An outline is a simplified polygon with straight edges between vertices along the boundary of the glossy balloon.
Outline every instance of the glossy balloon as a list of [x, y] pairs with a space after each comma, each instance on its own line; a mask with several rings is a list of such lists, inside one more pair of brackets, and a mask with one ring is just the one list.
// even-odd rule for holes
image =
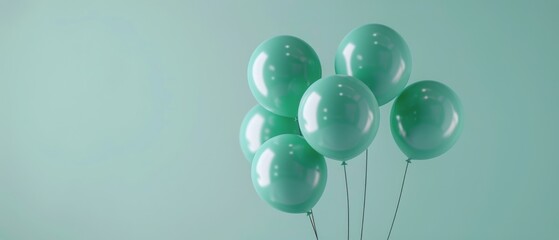
[[252, 166], [252, 179], [253, 185], [260, 198], [275, 208], [282, 211], [290, 213], [305, 213], [312, 209], [319, 200], [325, 189], [327, 177], [327, 169], [324, 157], [311, 148], [305, 140], [300, 135], [284, 134], [273, 138], [264, 143], [256, 154]]
[[276, 114], [289, 117], [296, 117], [298, 107], [301, 97], [305, 91], [310, 85], [321, 77], [321, 67], [319, 59], [312, 47], [302, 40], [292, 36], [277, 36], [264, 42], [257, 47], [251, 56], [248, 68], [248, 82], [251, 90], [258, 103], [270, 111]]
[[260, 146], [269, 139], [278, 135], [285, 134], [299, 134], [299, 129], [298, 124], [294, 118], [283, 117], [272, 113], [268, 111], [258, 104], [250, 110], [245, 116], [241, 125], [239, 136], [239, 140], [242, 151], [248, 161], [252, 162], [254, 155]]
[[370, 146], [377, 132], [379, 124], [379, 108], [375, 96], [366, 85], [357, 79], [349, 76], [333, 75], [322, 79], [311, 85], [302, 98], [299, 110], [299, 125], [303, 136], [316, 151], [329, 158], [342, 161], [348, 160], [358, 155]]
[[410, 51], [404, 39], [394, 30], [386, 26], [379, 24], [369, 24], [357, 28], [353, 30], [343, 39], [338, 48], [335, 59], [335, 70], [337, 74], [343, 74], [353, 76], [363, 81], [372, 91], [375, 95], [380, 106], [384, 105], [399, 95], [406, 85], [410, 76], [412, 67]]
[[422, 81], [413, 84], [406, 88], [394, 103], [390, 117], [392, 134], [397, 144], [404, 153], [410, 158], [419, 160], [434, 158], [446, 152], [455, 144], [461, 133], [463, 126], [463, 121], [462, 106], [458, 97], [450, 88], [441, 83], [433, 81]]

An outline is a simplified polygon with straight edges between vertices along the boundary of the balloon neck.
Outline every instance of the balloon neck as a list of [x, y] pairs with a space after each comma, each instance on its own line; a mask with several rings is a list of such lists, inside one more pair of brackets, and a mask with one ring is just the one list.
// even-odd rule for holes
[[346, 166], [347, 164], [346, 160], [345, 162], [344, 160], [341, 164], [342, 166]]
[[410, 164], [412, 159], [410, 158], [409, 158], [405, 161], [409, 164]]

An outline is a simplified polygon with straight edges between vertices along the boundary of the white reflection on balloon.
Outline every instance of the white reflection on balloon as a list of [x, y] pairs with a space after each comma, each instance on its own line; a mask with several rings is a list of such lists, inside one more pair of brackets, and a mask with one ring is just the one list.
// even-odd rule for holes
[[403, 74], [406, 67], [406, 64], [402, 58], [400, 59], [400, 63], [397, 70], [395, 75], [393, 79], [392, 77], [392, 82], [396, 83], [397, 82], [399, 81]]
[[368, 111], [367, 121], [366, 122], [365, 126], [362, 131], [362, 133], [367, 133], [371, 127], [372, 124], [374, 119], [373, 113], [372, 111]]
[[400, 115], [396, 115], [396, 119], [398, 123], [398, 126], [399, 132], [401, 136], [406, 137], [406, 135], [407, 135], [405, 130], [401, 122], [401, 118]]
[[314, 178], [312, 183], [312, 187], [314, 188], [318, 185], [320, 178], [320, 174], [317, 169], [317, 173], [314, 174]]
[[370, 129], [372, 125], [374, 118], [373, 111], [372, 113], [371, 105], [365, 102], [366, 101], [361, 101], [359, 100], [363, 97], [358, 94], [354, 94], [353, 98], [358, 104], [359, 111], [358, 124], [357, 122], [358, 129], [360, 129], [363, 134], [367, 133]]
[[352, 76], [351, 59], [351, 57], [355, 49], [355, 45], [352, 43], [348, 43], [350, 44], [346, 45], [343, 51], [343, 55], [345, 59], [347, 74], [348, 75]]
[[453, 115], [452, 113], [452, 118], [450, 124], [450, 125], [446, 131], [444, 132], [443, 136], [445, 137], [449, 137], [454, 131], [458, 124], [459, 120], [459, 118], [457, 113], [454, 108], [453, 110], [452, 108]]
[[275, 156], [275, 154], [272, 150], [268, 149], [265, 149], [263, 153], [261, 154], [259, 159], [258, 159], [256, 167], [257, 179], [259, 186], [264, 187], [268, 186], [270, 183], [270, 177], [269, 172], [270, 166], [272, 161]]
[[265, 97], [268, 95], [268, 90], [266, 84], [265, 86], [263, 68], [268, 56], [265, 52], [261, 52], [256, 58], [252, 69], [252, 76], [254, 80], [255, 85], [259, 92]]
[[303, 109], [304, 109], [303, 114], [303, 119], [305, 123], [304, 127], [307, 132], [310, 133], [314, 132], [318, 129], [317, 114], [319, 102], [321, 101], [321, 96], [315, 92], [312, 92], [308, 97], [304, 104]]
[[[248, 125], [249, 126], [245, 134], [245, 137], [248, 143], [248, 147], [251, 152], [256, 152], [259, 147], [260, 147], [261, 143], [261, 130], [264, 124], [264, 117], [260, 114], [256, 114], [249, 120]], [[269, 129], [265, 129], [268, 130], [269, 132]]]

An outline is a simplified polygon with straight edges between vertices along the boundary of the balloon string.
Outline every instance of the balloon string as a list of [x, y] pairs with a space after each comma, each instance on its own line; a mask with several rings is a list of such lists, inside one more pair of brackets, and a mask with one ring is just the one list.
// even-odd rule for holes
[[314, 228], [316, 239], [318, 240], [318, 234], [317, 230], [316, 223], [314, 215], [314, 213], [311, 208], [311, 215]]
[[366, 200], [367, 190], [367, 185], [368, 167], [368, 149], [366, 149], [365, 154], [366, 155], [365, 160], [365, 177], [363, 202], [363, 209], [361, 222], [361, 226], [360, 239], [362, 240], [363, 238], [364, 221], [365, 217]]
[[344, 161], [342, 164], [344, 171], [345, 181], [346, 193], [347, 211], [347, 239], [349, 240], [350, 232], [350, 208], [349, 191], [348, 186], [347, 171], [346, 169], [347, 163]]
[[318, 240], [318, 236], [316, 228], [316, 224], [314, 219], [314, 215], [312, 209], [307, 213], [307, 217], [308, 216], [316, 238]]
[[390, 229], [388, 235], [387, 240], [389, 240], [395, 221], [398, 211], [402, 195], [406, 178], [407, 173], [410, 162], [411, 164], [411, 160], [409, 157], [406, 161], [406, 167], [404, 173], [399, 196], [397, 203], [397, 204], [393, 218]]

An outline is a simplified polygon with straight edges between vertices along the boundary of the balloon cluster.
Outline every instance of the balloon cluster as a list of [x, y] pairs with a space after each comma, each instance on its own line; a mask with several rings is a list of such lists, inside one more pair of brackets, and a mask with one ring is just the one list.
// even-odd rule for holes
[[411, 159], [428, 159], [441, 155], [454, 145], [462, 129], [461, 105], [457, 96], [450, 88], [441, 83], [433, 81], [420, 81], [406, 87], [411, 71], [411, 57], [409, 49], [403, 38], [391, 28], [378, 24], [368, 24], [355, 29], [345, 36], [338, 48], [335, 58], [335, 75], [322, 77], [322, 69], [318, 56], [311, 46], [299, 38], [291, 36], [277, 36], [263, 42], [253, 52], [248, 67], [248, 82], [252, 93], [259, 104], [251, 109], [243, 120], [240, 131], [240, 146], [247, 160], [251, 162], [251, 173], [253, 185], [260, 198], [279, 210], [290, 213], [307, 213], [318, 202], [326, 186], [327, 172], [325, 158], [341, 161], [347, 161], [357, 156], [369, 147], [376, 135], [380, 121], [379, 107], [396, 98], [390, 115], [391, 131], [398, 146]]

